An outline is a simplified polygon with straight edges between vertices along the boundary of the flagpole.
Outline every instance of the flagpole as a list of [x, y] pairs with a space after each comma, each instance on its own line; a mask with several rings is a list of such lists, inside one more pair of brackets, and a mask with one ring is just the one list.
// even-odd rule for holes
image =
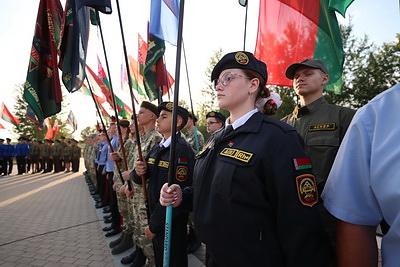
[[[128, 170], [128, 167], [126, 153], [124, 146], [124, 142], [123, 142], [121, 129], [119, 121], [117, 107], [111, 79], [110, 68], [109, 69], [108, 59], [105, 47], [105, 45], [100, 18], [98, 15], [98, 24], [99, 26], [102, 43], [103, 50], [105, 58], [106, 66], [110, 85], [110, 89], [112, 97], [113, 104], [113, 108], [114, 110], [117, 123], [117, 127], [119, 140], [122, 154], [123, 161], [125, 169], [126, 170]], [[130, 181], [127, 181], [127, 183], [129, 190], [132, 190], [132, 186]], [[133, 109], [134, 111], [134, 106]]]
[[[184, 42], [182, 39], [182, 45], [183, 49], [185, 66], [187, 79], [189, 93], [191, 108], [192, 112], [192, 116], [196, 116], [194, 114], [194, 110], [192, 98], [191, 89], [190, 85], [188, 69], [186, 56], [186, 52], [184, 44]], [[194, 118], [193, 120], [194, 128], [194, 135], [195, 139], [196, 151], [198, 153], [200, 149], [199, 146], [198, 136], [197, 131], [197, 129]]]
[[246, 38], [247, 28], [247, 24], [248, 8], [248, 3], [246, 0], [246, 5], [245, 20], [244, 35], [243, 51], [247, 50], [246, 49]]
[[[184, 0], [180, 0], [179, 15], [178, 31], [177, 42], [176, 65], [175, 74], [175, 85], [173, 106], [172, 121], [171, 140], [169, 161], [170, 163], [170, 167], [168, 170], [168, 185], [172, 185], [175, 175], [175, 168], [173, 167], [175, 163], [176, 137], [177, 125], [177, 113], [179, 97], [180, 70], [181, 59], [182, 41], [183, 22], [184, 8]], [[170, 257], [171, 241], [172, 219], [172, 205], [166, 207], [165, 229], [164, 250], [163, 267], [169, 267]]]
[[[133, 117], [134, 124], [136, 133], [135, 133], [137, 149], [138, 149], [138, 157], [139, 161], [143, 161], [142, 149], [141, 148], [140, 137], [135, 107], [134, 99], [135, 99], [132, 87], [132, 83], [130, 74], [128, 57], [126, 49], [126, 45], [125, 41], [123, 28], [121, 15], [119, 3], [119, 0], [116, 0], [119, 21], [121, 34], [123, 45], [124, 56], [125, 58], [126, 69], [128, 77], [128, 81], [131, 99], [132, 103]], [[141, 176], [142, 183], [143, 193], [145, 201], [147, 201], [147, 191], [146, 180], [144, 175]]]
[[[98, 114], [104, 131], [106, 135], [107, 141], [110, 148], [111, 153], [115, 151], [114, 150], [112, 146], [111, 141], [107, 133], [105, 125], [103, 120], [98, 106], [94, 96], [93, 90], [87, 76], [85, 76], [85, 78], [88, 84], [90, 92], [96, 108]], [[120, 181], [121, 179], [122, 184], [124, 184], [124, 182], [121, 171], [118, 164], [116, 162], [115, 166], [117, 167], [118, 172], [120, 176]]]

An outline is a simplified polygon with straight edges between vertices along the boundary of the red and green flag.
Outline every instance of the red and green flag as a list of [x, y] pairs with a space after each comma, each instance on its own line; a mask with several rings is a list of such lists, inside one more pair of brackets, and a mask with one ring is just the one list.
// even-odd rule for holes
[[[107, 111], [103, 106], [103, 103], [107, 102], [104, 96], [100, 96], [99, 97], [98, 92], [93, 92], [94, 100], [95, 98], [95, 103], [98, 107], [102, 114], [108, 117], [110, 117], [109, 113]], [[80, 89], [79, 89], [83, 94], [91, 97], [91, 93], [90, 91], [84, 83], [83, 83]]]
[[308, 59], [319, 59], [323, 61], [328, 68], [330, 79], [324, 90], [337, 93], [341, 93], [344, 56], [343, 47], [341, 35], [335, 13], [333, 9], [329, 8], [329, 1], [333, 6], [334, 2], [341, 3], [348, 2], [347, 7], [352, 1], [336, 0], [337, 1], [322, 0], [270, 0], [268, 1], [260, 1], [258, 31], [255, 52], [255, 56], [266, 63], [268, 68], [268, 84], [283, 86], [292, 86], [292, 81], [285, 77], [285, 71], [290, 64]]
[[3, 120], [8, 122], [12, 124], [19, 129], [20, 129], [19, 123], [20, 125], [20, 120], [18, 119], [14, 116], [12, 114], [9, 110], [4, 103], [2, 103], [0, 109], [0, 116]]
[[[131, 78], [132, 85], [133, 89], [137, 90], [138, 94], [143, 96], [148, 97], [144, 88], [144, 79], [140, 71], [140, 66], [142, 65], [131, 56], [128, 56], [129, 62], [129, 66]], [[128, 82], [126, 76], [126, 82]], [[126, 70], [125, 68], [125, 72], [126, 74]]]
[[[103, 94], [107, 96], [107, 99], [112, 107], [113, 107], [112, 93], [110, 89], [110, 84], [108, 79], [102, 66], [100, 59], [98, 57], [98, 75], [99, 79], [101, 79], [102, 83], [100, 86], [103, 92]], [[124, 118], [129, 119], [133, 112], [132, 111], [121, 99], [114, 94], [115, 102], [117, 109], [118, 115], [122, 116]]]
[[45, 117], [48, 117], [61, 111], [62, 93], [59, 78], [57, 63], [57, 50], [60, 40], [62, 13], [63, 13], [61, 4], [59, 0], [40, 0], [36, 23], [35, 31], [32, 44], [29, 63], [26, 80], [24, 87], [23, 97], [36, 115], [39, 121], [43, 121]]

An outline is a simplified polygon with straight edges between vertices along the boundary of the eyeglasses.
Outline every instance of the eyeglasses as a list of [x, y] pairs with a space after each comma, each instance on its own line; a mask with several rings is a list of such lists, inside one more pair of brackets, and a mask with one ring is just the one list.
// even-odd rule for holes
[[230, 72], [226, 72], [218, 79], [213, 80], [212, 84], [213, 84], [214, 89], [218, 90], [217, 89], [217, 85], [220, 83], [222, 83], [223, 86], [227, 86], [233, 79], [233, 76], [238, 76], [243, 78], [250, 79], [250, 78], [241, 74]]
[[209, 126], [216, 123], [220, 123], [218, 122], [208, 122], [207, 121], [206, 126]]

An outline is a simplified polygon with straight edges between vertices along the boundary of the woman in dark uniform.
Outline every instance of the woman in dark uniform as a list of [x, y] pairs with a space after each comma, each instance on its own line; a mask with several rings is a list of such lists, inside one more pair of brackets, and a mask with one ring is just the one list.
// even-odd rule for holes
[[213, 134], [197, 157], [194, 173], [194, 188], [184, 188], [183, 193], [178, 185], [163, 186], [160, 197], [160, 204], [175, 207], [193, 200], [193, 209], [196, 233], [202, 242], [206, 244], [209, 257], [208, 266], [319, 266], [327, 266], [332, 256], [332, 250], [322, 227], [318, 211], [318, 194], [310, 162], [304, 152], [304, 143], [294, 128], [260, 113], [255, 107], [256, 100], [260, 97], [269, 97], [269, 90], [265, 87], [267, 79], [267, 69], [265, 63], [258, 60], [249, 52], [240, 51], [227, 54], [214, 67], [211, 78], [217, 91], [219, 107], [230, 111], [230, 116], [227, 120], [225, 130], [220, 130]]

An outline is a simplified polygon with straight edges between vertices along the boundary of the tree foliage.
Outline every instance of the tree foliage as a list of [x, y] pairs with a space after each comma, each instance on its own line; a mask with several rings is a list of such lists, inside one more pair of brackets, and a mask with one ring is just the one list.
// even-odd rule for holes
[[[37, 125], [32, 121], [25, 116], [27, 108], [27, 102], [23, 98], [23, 85], [17, 85], [14, 90], [15, 92], [15, 99], [16, 101], [14, 107], [15, 112], [15, 116], [21, 121], [20, 130], [15, 128], [15, 132], [20, 136], [27, 137], [31, 139], [43, 140], [47, 132], [47, 127], [45, 126], [40, 130]], [[54, 138], [58, 138], [62, 136], [69, 136], [71, 133], [65, 121], [61, 119], [61, 115], [66, 115], [62, 112], [58, 114], [51, 116], [50, 121], [52, 126], [56, 120], [58, 120], [59, 130], [58, 135]]]

